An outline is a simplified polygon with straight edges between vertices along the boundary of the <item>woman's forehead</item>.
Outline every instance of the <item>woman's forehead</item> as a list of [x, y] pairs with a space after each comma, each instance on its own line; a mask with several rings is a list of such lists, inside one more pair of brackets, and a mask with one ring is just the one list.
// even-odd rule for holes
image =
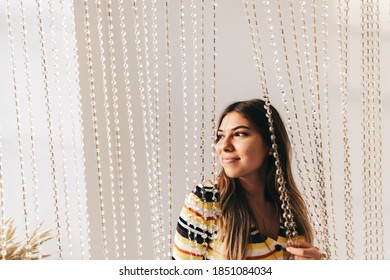
[[234, 111], [225, 115], [223, 119], [219, 128], [219, 130], [230, 130], [236, 128], [234, 127], [242, 126], [246, 126], [250, 128], [252, 128], [252, 123], [242, 114], [238, 112]]

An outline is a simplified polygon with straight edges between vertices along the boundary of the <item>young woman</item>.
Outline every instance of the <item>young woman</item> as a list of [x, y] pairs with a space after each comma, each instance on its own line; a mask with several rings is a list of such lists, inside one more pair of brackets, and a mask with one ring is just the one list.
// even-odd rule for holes
[[290, 144], [285, 127], [276, 109], [270, 104], [278, 155], [289, 198], [290, 205], [296, 226], [298, 236], [287, 242], [286, 229], [284, 225], [282, 206], [276, 178], [276, 169], [275, 158], [272, 143], [265, 102], [259, 99], [235, 102], [228, 106], [220, 117], [217, 134], [216, 151], [220, 161], [222, 169], [217, 179], [217, 184], [213, 187], [211, 182], [197, 185], [187, 198], [178, 221], [173, 250], [173, 259], [321, 259], [322, 255], [317, 248], [312, 245], [313, 239], [313, 233], [309, 220], [306, 206], [292, 176], [290, 152]]

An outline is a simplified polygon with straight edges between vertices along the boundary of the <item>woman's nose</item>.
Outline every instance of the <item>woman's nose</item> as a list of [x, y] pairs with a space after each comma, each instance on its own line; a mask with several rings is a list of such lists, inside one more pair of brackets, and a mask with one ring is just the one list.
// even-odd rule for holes
[[230, 137], [224, 137], [224, 138], [220, 140], [220, 145], [221, 145], [220, 147], [221, 151], [230, 151], [234, 149], [234, 148], [231, 141]]

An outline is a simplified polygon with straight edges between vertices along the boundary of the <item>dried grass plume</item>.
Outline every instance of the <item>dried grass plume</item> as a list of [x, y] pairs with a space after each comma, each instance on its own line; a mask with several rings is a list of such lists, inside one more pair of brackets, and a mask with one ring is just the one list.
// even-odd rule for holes
[[[24, 242], [15, 240], [15, 235], [16, 229], [13, 225], [14, 220], [9, 218], [6, 222], [6, 227], [5, 238], [3, 238], [4, 234], [0, 231], [0, 259], [5, 260], [35, 260], [42, 258], [46, 258], [51, 255], [42, 255], [39, 257], [39, 247], [44, 243], [51, 239], [50, 230], [42, 232], [37, 231], [41, 228], [42, 222], [37, 226]], [[1, 250], [6, 252], [5, 256], [1, 255]], [[7, 248], [2, 248], [5, 244]]]

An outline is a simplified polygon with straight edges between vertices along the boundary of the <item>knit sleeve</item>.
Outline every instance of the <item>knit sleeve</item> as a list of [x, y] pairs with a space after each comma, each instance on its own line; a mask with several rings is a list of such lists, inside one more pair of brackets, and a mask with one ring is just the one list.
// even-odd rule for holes
[[207, 247], [210, 241], [216, 220], [216, 214], [215, 210], [218, 203], [216, 194], [213, 194], [213, 188], [211, 187], [201, 185], [197, 185], [187, 197], [179, 217], [176, 229], [174, 241], [172, 259], [183, 260], [201, 260], [206, 258]]

